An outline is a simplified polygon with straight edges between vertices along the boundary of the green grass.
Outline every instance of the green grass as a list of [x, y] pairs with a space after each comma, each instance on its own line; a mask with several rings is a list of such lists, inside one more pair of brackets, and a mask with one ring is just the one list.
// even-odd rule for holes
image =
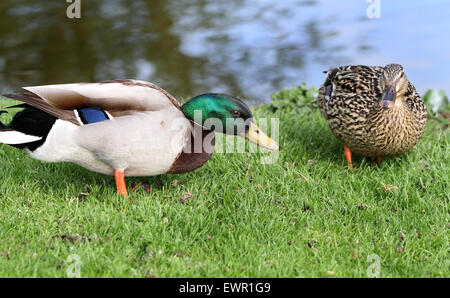
[[[403, 155], [386, 159], [377, 167], [370, 158], [354, 157], [354, 171], [348, 171], [341, 145], [328, 129], [318, 110], [307, 103], [296, 109], [284, 104], [276, 105], [284, 98], [295, 97], [300, 89], [291, 89], [274, 96], [274, 104], [255, 107], [256, 117], [278, 117], [280, 121], [280, 139], [281, 151], [277, 163], [266, 165], [260, 163], [261, 154], [216, 154], [199, 170], [185, 174], [127, 179], [128, 188], [143, 180], [152, 186], [151, 194], [139, 189], [131, 195], [132, 202], [116, 195], [113, 177], [89, 172], [73, 164], [48, 164], [31, 159], [25, 152], [0, 144], [0, 277], [65, 277], [73, 264], [68, 257], [73, 254], [80, 256], [80, 277], [366, 277], [375, 262], [368, 256], [375, 254], [380, 257], [380, 277], [449, 277], [448, 245], [449, 211], [449, 131], [441, 120], [430, 120], [424, 137], [414, 149]], [[0, 108], [12, 102], [0, 101]]]

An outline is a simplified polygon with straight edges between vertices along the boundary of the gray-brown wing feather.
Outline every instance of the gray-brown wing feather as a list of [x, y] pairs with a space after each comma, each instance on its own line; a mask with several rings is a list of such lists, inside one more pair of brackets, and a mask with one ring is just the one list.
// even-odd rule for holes
[[354, 149], [364, 150], [365, 147], [372, 146], [371, 141], [367, 136], [369, 132], [368, 117], [371, 111], [377, 104], [381, 97], [382, 93], [379, 83], [379, 78], [383, 68], [381, 67], [370, 67], [361, 65], [335, 67], [328, 71], [326, 80], [319, 90], [318, 101], [318, 105], [323, 115], [327, 120], [328, 125], [333, 133], [348, 146]]
[[180, 110], [181, 110], [181, 105], [179, 101], [169, 93], [165, 90], [157, 85], [149, 82], [139, 81], [128, 79], [117, 80], [119, 79], [115, 80], [108, 80], [99, 82], [100, 84], [117, 83], [130, 86], [139, 86], [152, 88], [157, 90], [164, 94], [171, 102], [174, 106]]
[[[367, 110], [374, 104], [376, 104], [381, 96], [382, 91], [379, 85], [379, 77], [383, 67], [371, 67], [361, 65], [351, 66], [334, 67], [329, 70], [324, 84], [320, 87], [318, 97], [317, 103], [321, 112], [327, 120], [336, 113], [330, 107], [338, 106], [339, 108], [350, 104], [350, 112], [353, 105], [357, 105], [359, 109]], [[364, 94], [364, 99], [360, 96]], [[341, 112], [346, 112], [342, 110]]]
[[27, 92], [19, 94], [6, 94], [2, 96], [21, 101], [29, 105], [34, 107], [62, 120], [68, 121], [74, 124], [79, 126], [80, 124], [75, 115], [74, 110], [65, 110], [57, 108], [47, 103], [42, 99], [38, 96], [30, 92]]
[[416, 128], [418, 133], [421, 135], [424, 131], [427, 123], [428, 116], [425, 103], [417, 92], [415, 88], [411, 82], [409, 81], [407, 91], [405, 95], [406, 100], [405, 102], [409, 109], [415, 116], [418, 122], [418, 124]]

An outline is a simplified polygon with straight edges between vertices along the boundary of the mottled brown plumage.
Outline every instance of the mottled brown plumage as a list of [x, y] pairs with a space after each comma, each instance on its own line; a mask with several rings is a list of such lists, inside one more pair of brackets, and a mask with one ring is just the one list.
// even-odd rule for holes
[[331, 130], [339, 140], [354, 153], [359, 155], [379, 158], [384, 156], [400, 154], [410, 149], [417, 143], [424, 133], [427, 119], [427, 114], [425, 104], [405, 75], [402, 66], [397, 64], [390, 64], [384, 67], [354, 66], [346, 66], [331, 68], [327, 73], [326, 80], [319, 90], [317, 103]]

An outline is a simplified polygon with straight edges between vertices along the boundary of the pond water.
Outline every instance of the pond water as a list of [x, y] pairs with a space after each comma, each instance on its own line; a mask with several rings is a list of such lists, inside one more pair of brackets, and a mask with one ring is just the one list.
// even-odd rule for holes
[[[59, 0], [42, 0], [34, 2], [23, 0], [0, 0], [0, 89], [2, 93], [19, 90], [20, 86], [130, 78], [135, 78], [156, 83], [177, 97], [186, 98], [204, 92], [223, 92], [242, 97], [251, 102], [269, 101], [272, 92], [304, 82], [312, 86], [319, 86], [325, 77], [322, 71], [336, 65], [351, 64], [383, 65], [393, 62], [404, 64], [405, 72], [421, 94], [428, 88], [442, 89], [450, 94], [450, 17], [449, 0], [424, 1], [418, 0], [358, 0], [336, 1], [304, 0], [226, 0], [192, 0], [188, 1], [168, 0], [131, 1], [111, 0], [81, 1], [81, 19], [69, 19], [66, 15], [67, 2]], [[366, 13], [371, 1], [380, 1], [380, 18], [369, 18]]]

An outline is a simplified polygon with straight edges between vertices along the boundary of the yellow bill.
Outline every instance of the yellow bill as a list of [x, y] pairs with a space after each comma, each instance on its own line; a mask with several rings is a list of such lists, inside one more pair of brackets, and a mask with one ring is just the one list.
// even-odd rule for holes
[[278, 151], [279, 147], [277, 143], [269, 137], [261, 130], [259, 129], [257, 125], [252, 122], [251, 121], [249, 129], [245, 136], [245, 138], [263, 148], [265, 148], [272, 151]]

